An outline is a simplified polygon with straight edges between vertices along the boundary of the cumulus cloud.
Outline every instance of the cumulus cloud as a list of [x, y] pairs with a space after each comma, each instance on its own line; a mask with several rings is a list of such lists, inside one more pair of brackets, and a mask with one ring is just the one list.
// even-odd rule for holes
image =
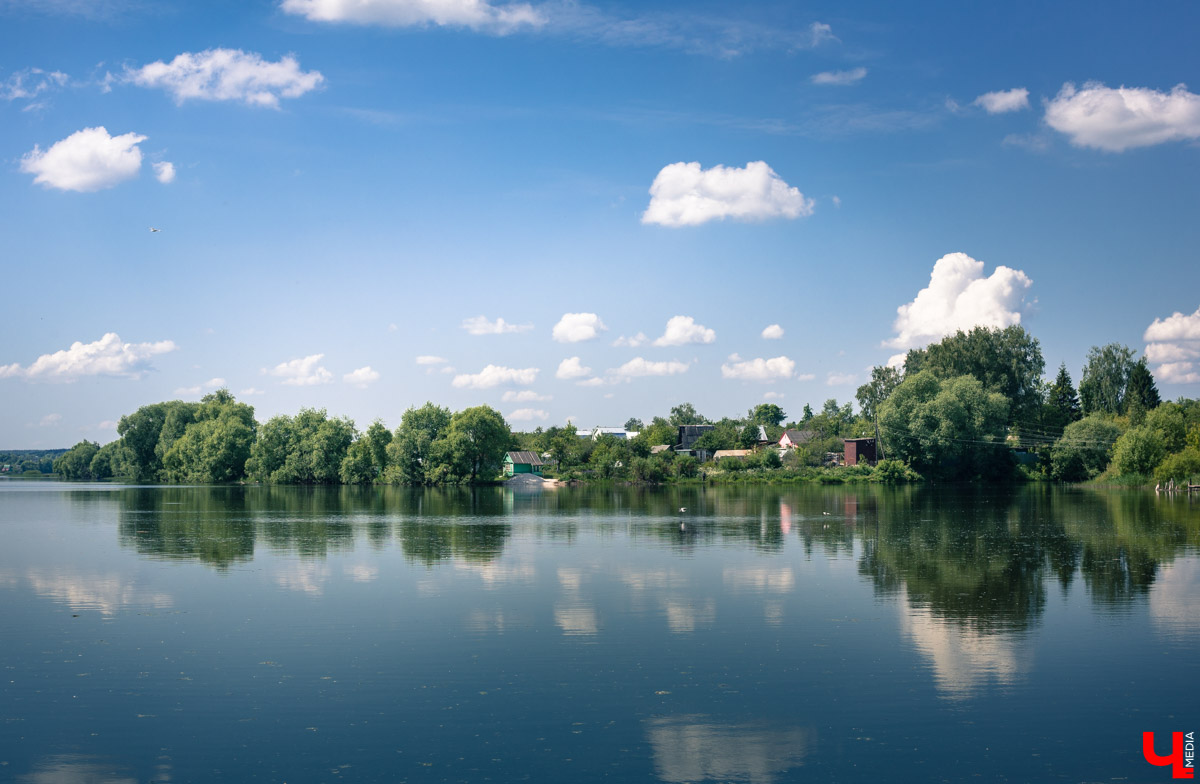
[[401, 27], [433, 25], [464, 28], [501, 35], [523, 27], [537, 28], [545, 24], [545, 17], [527, 3], [492, 4], [486, 0], [283, 0], [280, 7], [285, 12], [302, 16], [311, 21]]
[[857, 380], [856, 375], [851, 373], [842, 373], [830, 372], [827, 376], [826, 384], [829, 386], [838, 386], [855, 384]]
[[526, 385], [534, 383], [539, 372], [539, 368], [516, 369], [489, 364], [477, 374], [460, 374], [455, 376], [451, 383], [457, 388], [486, 389], [505, 384]]
[[1110, 88], [1098, 82], [1088, 82], [1079, 90], [1071, 83], [1066, 83], [1055, 98], [1045, 103], [1045, 121], [1052, 128], [1066, 135], [1075, 146], [1089, 147], [1111, 152], [1175, 141], [1200, 138], [1200, 96], [1189, 92], [1183, 83], [1166, 93], [1146, 88]]
[[583, 367], [579, 356], [575, 356], [562, 360], [555, 374], [557, 379], [564, 380], [579, 378], [589, 375], [593, 370], [589, 367]]
[[472, 335], [506, 334], [527, 331], [533, 328], [533, 324], [512, 324], [507, 322], [502, 318], [498, 318], [493, 322], [488, 320], [486, 316], [480, 315], [462, 320], [461, 327]]
[[333, 379], [333, 374], [319, 364], [325, 354], [317, 354], [284, 362], [269, 370], [263, 369], [264, 373], [283, 379], [282, 383], [286, 385], [299, 386], [310, 386], [331, 383]]
[[30, 381], [71, 382], [90, 376], [113, 376], [137, 379], [146, 371], [152, 369], [149, 363], [151, 357], [177, 350], [177, 346], [170, 340], [148, 343], [124, 343], [116, 333], [106, 333], [100, 340], [90, 343], [74, 342], [70, 348], [41, 356], [26, 368], [18, 364], [0, 365], [0, 378], [23, 378]]
[[973, 104], [982, 108], [989, 114], [997, 114], [1018, 111], [1029, 108], [1028, 96], [1029, 92], [1026, 88], [1022, 87], [1003, 91], [997, 91], [985, 93], [979, 96], [974, 100]]
[[265, 394], [265, 390], [259, 389], [254, 387], [250, 387], [242, 390], [238, 394], [243, 397], [249, 396], [253, 396]]
[[867, 75], [868, 71], [865, 67], [858, 67], [850, 70], [821, 72], [810, 76], [810, 82], [815, 85], [842, 86], [854, 84], [862, 80]]
[[1200, 348], [1200, 307], [1193, 314], [1177, 312], [1164, 319], [1156, 319], [1145, 331], [1143, 338], [1147, 343], [1145, 354], [1148, 363], [1159, 363], [1153, 372], [1159, 383], [1189, 384], [1200, 383]]
[[781, 399], [785, 398], [785, 394], [780, 392], [774, 391], [768, 391], [763, 394], [763, 398], [767, 400], [774, 400]]
[[448, 360], [440, 356], [428, 355], [421, 355], [414, 358], [417, 365], [436, 365], [448, 363]]
[[715, 331], [696, 323], [693, 317], [678, 315], [668, 319], [664, 334], [652, 343], [656, 346], [675, 346], [693, 343], [712, 343], [716, 340]]
[[555, 341], [565, 343], [574, 343], [594, 339], [600, 331], [604, 331], [608, 329], [596, 313], [565, 313], [552, 329], [552, 336]]
[[968, 330], [976, 326], [1001, 328], [1020, 323], [1025, 292], [1033, 283], [1022, 271], [999, 265], [989, 277], [983, 277], [984, 262], [976, 260], [963, 253], [951, 253], [940, 258], [934, 265], [928, 286], [920, 291], [912, 302], [899, 307], [894, 325], [897, 337], [885, 342], [885, 346], [901, 349], [915, 348], [938, 340], [959, 330]]
[[504, 393], [502, 397], [502, 402], [541, 402], [553, 399], [551, 395], [542, 395], [530, 390], [522, 390], [518, 391], [510, 390]]
[[57, 425], [62, 419], [62, 415], [57, 413], [53, 413], [43, 416], [39, 422], [39, 427], [45, 427]]
[[541, 409], [527, 408], [522, 408], [509, 413], [507, 419], [511, 421], [521, 421], [546, 420], [549, 416], [547, 412]]
[[346, 383], [354, 385], [360, 388], [365, 388], [380, 378], [380, 374], [369, 366], [365, 366], [344, 375], [342, 380]]
[[197, 53], [181, 53], [169, 63], [158, 61], [136, 69], [127, 69], [124, 77], [127, 82], [143, 87], [164, 89], [171, 94], [178, 105], [189, 99], [216, 101], [238, 101], [249, 105], [278, 108], [280, 98], [293, 98], [317, 88], [325, 78], [317, 71], [303, 72], [294, 56], [286, 56], [275, 62], [266, 61], [259, 54], [229, 49], [210, 49]]
[[21, 171], [35, 175], [34, 182], [47, 187], [82, 192], [90, 192], [109, 188], [138, 175], [142, 162], [142, 151], [137, 145], [148, 138], [132, 132], [111, 137], [105, 127], [100, 126], [77, 131], [44, 151], [38, 146], [21, 158]]
[[676, 360], [666, 361], [650, 361], [640, 357], [636, 357], [617, 368], [607, 371], [610, 378], [615, 382], [627, 382], [639, 377], [666, 376], [681, 374], [688, 370], [690, 364]]
[[[768, 359], [760, 358], [744, 360], [736, 353], [729, 356], [729, 361], [721, 366], [722, 377], [728, 379], [736, 379], [749, 381], [768, 382], [791, 379], [796, 376], [795, 371], [796, 362], [785, 356], [780, 356]], [[811, 380], [813, 375], [801, 375], [800, 380]]]
[[177, 388], [174, 392], [175, 395], [199, 395], [205, 390], [211, 390], [220, 388], [226, 386], [226, 379], [217, 377], [209, 380], [207, 382], [189, 387], [183, 387]]
[[784, 338], [785, 330], [778, 324], [772, 324], [763, 329], [760, 336], [764, 339], [771, 339], [771, 340]]
[[168, 184], [174, 181], [176, 174], [175, 166], [170, 162], [162, 161], [153, 163], [153, 167], [156, 179], [163, 184]]
[[645, 334], [640, 331], [632, 337], [620, 336], [613, 344], [613, 346], [620, 347], [637, 347], [647, 342], [648, 338]]
[[602, 386], [606, 383], [604, 379], [599, 377], [593, 377], [577, 382], [577, 385], [583, 387], [593, 387]]
[[677, 162], [664, 167], [656, 177], [650, 189], [651, 200], [641, 219], [642, 223], [676, 227], [699, 225], [711, 220], [730, 218], [743, 221], [763, 220], [776, 217], [796, 218], [813, 214], [814, 201], [806, 198], [797, 188], [788, 186], [764, 161], [748, 162], [744, 168], [718, 166], [704, 171], [698, 162]]

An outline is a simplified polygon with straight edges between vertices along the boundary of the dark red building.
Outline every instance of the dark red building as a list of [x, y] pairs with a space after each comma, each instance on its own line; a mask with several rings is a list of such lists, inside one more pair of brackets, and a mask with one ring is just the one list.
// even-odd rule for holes
[[876, 438], [856, 438], [854, 439], [843, 439], [845, 447], [844, 455], [845, 465], [850, 466], [857, 465], [861, 463], [873, 466], [877, 463]]

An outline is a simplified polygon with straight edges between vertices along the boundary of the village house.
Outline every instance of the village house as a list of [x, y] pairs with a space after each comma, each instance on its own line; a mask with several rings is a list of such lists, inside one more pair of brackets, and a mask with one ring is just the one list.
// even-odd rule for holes
[[814, 431], [807, 429], [803, 430], [787, 429], [784, 432], [779, 441], [779, 447], [786, 449], [794, 449], [812, 440], [816, 435]]
[[510, 477], [515, 475], [528, 473], [540, 476], [543, 474], [543, 460], [535, 453], [531, 451], [509, 451], [504, 458], [504, 475]]
[[862, 464], [873, 466], [877, 463], [876, 438], [854, 438], [852, 439], [844, 439], [844, 465], [851, 466]]

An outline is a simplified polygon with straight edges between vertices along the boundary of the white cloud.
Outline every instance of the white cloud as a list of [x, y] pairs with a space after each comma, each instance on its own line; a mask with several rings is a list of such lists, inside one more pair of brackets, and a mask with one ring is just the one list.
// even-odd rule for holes
[[527, 331], [533, 328], [533, 324], [512, 324], [507, 322], [502, 318], [498, 318], [493, 322], [489, 321], [486, 316], [480, 315], [462, 320], [461, 327], [472, 335], [506, 334]]
[[452, 385], [457, 388], [486, 389], [505, 384], [528, 385], [534, 383], [539, 372], [539, 368], [514, 369], [490, 364], [476, 374], [464, 374], [456, 375], [452, 381]]
[[767, 400], [771, 400], [782, 399], [785, 397], [785, 394], [780, 392], [774, 391], [768, 391], [763, 394], [763, 398]]
[[833, 71], [817, 73], [810, 77], [810, 82], [815, 85], [842, 86], [854, 84], [862, 80], [867, 75], [868, 71], [865, 67], [858, 67], [853, 69], [844, 71]]
[[264, 369], [263, 372], [283, 379], [283, 384], [297, 386], [310, 386], [331, 383], [334, 376], [325, 368], [318, 364], [325, 354], [315, 354], [281, 363], [271, 370]]
[[1021, 87], [1003, 91], [988, 92], [979, 96], [973, 101], [973, 105], [980, 106], [989, 114], [997, 114], [1018, 111], [1029, 108], [1028, 96], [1029, 92], [1026, 88]]
[[589, 375], [593, 370], [589, 367], [583, 367], [579, 356], [575, 356], [562, 360], [556, 372], [556, 379], [566, 380], [578, 378]]
[[1200, 307], [1195, 313], [1187, 314], [1176, 312], [1164, 319], [1156, 319], [1145, 331], [1143, 338], [1148, 342], [1145, 351], [1147, 362], [1160, 363], [1154, 370], [1155, 376], [1160, 383], [1191, 384], [1200, 382], [1200, 362], [1196, 362], [1200, 357]]
[[842, 373], [830, 372], [827, 376], [826, 385], [831, 386], [837, 386], [848, 385], [856, 383], [857, 379], [856, 375], [851, 373]]
[[176, 171], [173, 163], [164, 161], [152, 163], [156, 179], [163, 184], [168, 184], [174, 181], [176, 175]]
[[647, 342], [648, 338], [644, 333], [639, 331], [635, 336], [631, 337], [620, 336], [613, 344], [613, 346], [620, 347], [637, 347]]
[[174, 390], [173, 394], [178, 395], [199, 395], [205, 390], [211, 390], [220, 388], [226, 386], [226, 379], [217, 377], [206, 382], [189, 387], [181, 387]]
[[103, 125], [78, 131], [52, 145], [48, 150], [42, 151], [38, 146], [21, 158], [21, 171], [35, 175], [34, 182], [49, 187], [65, 190], [88, 192], [109, 188], [138, 175], [142, 161], [142, 153], [138, 144], [148, 138], [133, 132], [111, 137]]
[[178, 396], [192, 396], [199, 395], [202, 391], [200, 385], [196, 385], [191, 387], [179, 387], [174, 390], [172, 394]]
[[510, 390], [504, 393], [502, 397], [502, 402], [544, 402], [552, 399], [552, 395], [541, 395], [532, 390], [522, 390], [518, 391]]
[[1146, 88], [1109, 88], [1098, 82], [1088, 82], [1078, 91], [1073, 83], [1066, 83], [1055, 98], [1045, 103], [1045, 121], [1052, 128], [1068, 136], [1073, 145], [1115, 152], [1173, 141], [1200, 138], [1200, 96], [1189, 92], [1184, 84], [1177, 85], [1168, 94]]
[[728, 168], [720, 165], [703, 171], [699, 162], [677, 162], [664, 167], [657, 175], [650, 189], [651, 200], [641, 220], [645, 224], [657, 224], [672, 227], [699, 225], [711, 220], [730, 218], [743, 221], [763, 220], [775, 217], [795, 218], [813, 214], [814, 202], [807, 198], [796, 188], [788, 186], [764, 161], [748, 162], [744, 168]]
[[100, 340], [86, 344], [74, 342], [70, 348], [41, 356], [25, 369], [18, 364], [0, 365], [0, 378], [12, 377], [35, 381], [72, 382], [80, 378], [91, 376], [113, 376], [137, 379], [147, 370], [151, 369], [148, 361], [151, 357], [176, 350], [178, 346], [169, 340], [152, 343], [123, 343], [116, 333], [106, 333]]
[[365, 366], [344, 375], [343, 380], [345, 383], [352, 384], [360, 388], [365, 388], [380, 378], [380, 374], [369, 366]]
[[593, 377], [576, 383], [577, 385], [583, 387], [595, 387], [602, 386], [606, 383], [604, 379], [599, 377]]
[[524, 408], [513, 411], [506, 418], [511, 421], [521, 421], [546, 420], [548, 417], [548, 413], [542, 409]]
[[44, 427], [57, 425], [61, 422], [62, 418], [61, 414], [55, 413], [44, 415], [39, 422], [39, 426]]
[[712, 343], [716, 340], [715, 331], [695, 323], [693, 317], [678, 315], [668, 319], [664, 334], [652, 343], [656, 346], [675, 346], [693, 343]]
[[785, 330], [778, 324], [772, 324], [763, 329], [761, 333], [762, 338], [771, 340], [784, 338]]
[[951, 253], [940, 258], [934, 265], [928, 286], [920, 291], [912, 302], [899, 307], [894, 326], [897, 336], [885, 342], [885, 346], [900, 349], [915, 348], [938, 340], [959, 330], [968, 330], [976, 326], [1001, 328], [1020, 323], [1025, 292], [1033, 283], [1024, 272], [999, 265], [991, 276], [983, 277], [984, 263], [961, 253]]
[[56, 71], [49, 72], [36, 68], [31, 68], [12, 73], [7, 79], [0, 83], [0, 98], [5, 100], [32, 99], [44, 92], [64, 86], [69, 80], [68, 74]]
[[253, 396], [265, 394], [265, 390], [260, 389], [253, 387], [252, 387], [241, 390], [239, 393], [240, 396]]
[[295, 58], [289, 55], [276, 62], [265, 61], [259, 54], [229, 49], [211, 49], [196, 53], [181, 53], [169, 63], [158, 61], [139, 68], [125, 70], [125, 81], [144, 87], [161, 88], [172, 94], [177, 104], [192, 99], [215, 101], [239, 101], [251, 105], [278, 108], [280, 98], [293, 98], [317, 88], [325, 78], [317, 71], [302, 72]]
[[641, 357], [637, 357], [625, 363], [618, 368], [609, 370], [608, 375], [616, 382], [626, 382], [638, 377], [667, 376], [685, 373], [688, 369], [690, 364], [675, 360], [667, 361], [649, 361]]
[[493, 4], [485, 0], [283, 0], [280, 6], [285, 12], [303, 16], [311, 21], [399, 27], [431, 25], [468, 28], [477, 31], [504, 34], [523, 27], [541, 27], [546, 21], [541, 13], [526, 3]]
[[448, 360], [442, 357], [431, 355], [423, 355], [415, 357], [415, 361], [417, 365], [433, 365], [444, 364], [448, 362]]
[[[795, 374], [795, 362], [786, 356], [781, 356], [768, 359], [760, 358], [749, 360], [743, 360], [736, 354], [729, 356], [729, 362], [721, 365], [722, 378], [764, 382], [771, 382], [793, 378]], [[811, 375], [799, 376], [804, 380], [811, 380]]]
[[552, 336], [555, 341], [565, 343], [572, 343], [590, 340], [596, 337], [600, 331], [604, 331], [608, 329], [596, 313], [565, 313], [552, 329]]

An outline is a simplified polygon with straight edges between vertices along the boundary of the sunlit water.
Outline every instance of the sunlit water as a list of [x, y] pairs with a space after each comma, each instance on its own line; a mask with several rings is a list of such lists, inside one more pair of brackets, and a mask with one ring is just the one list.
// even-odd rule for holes
[[332, 488], [133, 488], [0, 481], [0, 779], [24, 782], [619, 781], [1167, 781], [1171, 772], [1143, 761], [1140, 733], [1182, 731], [1200, 730], [1196, 695], [1200, 664], [1200, 498], [1057, 488], [740, 488], [424, 491]]

